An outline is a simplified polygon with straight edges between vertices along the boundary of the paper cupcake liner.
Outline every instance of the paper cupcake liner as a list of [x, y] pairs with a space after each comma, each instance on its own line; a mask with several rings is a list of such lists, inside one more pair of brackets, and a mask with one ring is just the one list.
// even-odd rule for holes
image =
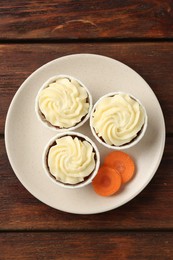
[[[143, 105], [138, 99], [131, 94], [124, 92], [112, 92], [105, 95], [98, 99], [99, 100], [95, 103], [91, 112], [90, 119], [90, 126], [92, 133], [99, 143], [110, 149], [115, 150], [122, 150], [130, 148], [137, 144], [143, 137], [146, 131], [148, 124], [148, 119], [145, 107]], [[118, 94], [125, 94], [129, 96], [139, 103], [143, 109], [144, 113], [144, 117], [145, 117], [144, 121], [144, 125], [142, 127], [140, 132], [139, 130], [139, 134], [130, 142], [126, 144], [120, 146], [110, 145], [108, 144], [99, 137], [94, 128], [93, 125], [92, 120], [93, 122], [93, 113], [94, 113], [99, 102], [105, 98], [106, 97], [110, 97]]]
[[[80, 188], [84, 187], [92, 182], [93, 179], [96, 175], [98, 171], [100, 164], [100, 154], [98, 149], [94, 142], [89, 138], [85, 135], [77, 132], [64, 132], [66, 133], [62, 133], [58, 134], [49, 140], [49, 141], [46, 145], [43, 153], [42, 162], [44, 170], [46, 174], [49, 178], [52, 181], [58, 186], [70, 189]], [[50, 172], [48, 168], [47, 162], [47, 158], [48, 152], [50, 148], [56, 140], [57, 139], [65, 136], [72, 136], [81, 138], [89, 142], [92, 146], [96, 155], [96, 163], [95, 168], [85, 181], [75, 184], [66, 184], [55, 179], [55, 178]]]
[[[40, 88], [36, 97], [35, 104], [35, 109], [36, 115], [39, 121], [46, 127], [60, 133], [67, 131], [75, 130], [76, 129], [80, 127], [89, 119], [92, 108], [92, 97], [90, 92], [86, 86], [79, 80], [74, 77], [68, 75], [60, 74], [61, 75], [56, 75], [48, 79]], [[43, 89], [48, 87], [50, 83], [51, 83], [60, 78], [66, 78], [76, 80], [86, 91], [88, 95], [88, 98], [89, 108], [88, 112], [80, 122], [71, 127], [67, 128], [59, 128], [55, 126], [53, 126], [50, 122], [49, 123], [41, 112], [39, 108], [38, 101], [40, 93]]]

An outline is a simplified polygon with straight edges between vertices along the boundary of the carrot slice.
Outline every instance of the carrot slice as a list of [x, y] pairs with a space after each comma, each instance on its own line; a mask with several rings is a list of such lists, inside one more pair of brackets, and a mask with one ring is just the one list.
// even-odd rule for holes
[[118, 191], [120, 189], [122, 181], [120, 175], [116, 170], [106, 166], [101, 166], [95, 178], [93, 179], [92, 184], [93, 187], [96, 193], [102, 196], [108, 196], [112, 195]]
[[126, 153], [121, 151], [113, 151], [106, 156], [104, 160], [104, 165], [112, 168], [118, 171], [120, 174], [122, 178], [122, 182], [125, 183], [131, 180], [134, 175], [135, 171], [135, 166], [134, 162], [130, 156]]

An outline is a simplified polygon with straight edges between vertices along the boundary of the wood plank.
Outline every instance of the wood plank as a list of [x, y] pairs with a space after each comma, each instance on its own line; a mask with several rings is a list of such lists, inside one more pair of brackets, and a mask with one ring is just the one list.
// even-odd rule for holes
[[0, 177], [0, 229], [3, 230], [122, 230], [131, 229], [135, 230], [152, 229], [173, 229], [173, 206], [173, 187], [172, 155], [173, 137], [168, 137], [167, 140], [165, 152], [160, 166], [154, 177], [148, 186], [134, 199], [125, 205], [117, 209], [105, 213], [92, 215], [78, 215], [61, 212], [45, 205], [33, 197], [21, 184], [17, 179], [10, 166], [7, 158], [2, 138], [0, 141], [1, 152], [0, 154], [1, 158], [0, 165], [1, 172]]
[[71, 0], [68, 1], [64, 0], [59, 1], [55, 0], [49, 1], [48, 0], [40, 2], [40, 0], [21, 1], [15, 0], [12, 1], [9, 0], [5, 1], [1, 1], [0, 10], [0, 15], [1, 19], [0, 24], [0, 38], [3, 39], [82, 39], [90, 38], [94, 39], [103, 38], [148, 38], [173, 38], [173, 2], [170, 0], [165, 1], [157, 0], [150, 0], [138, 1], [134, 0], [130, 1], [107, 1], [103, 0], [95, 1], [90, 0], [86, 1], [78, 2]]
[[95, 53], [108, 56], [121, 61], [128, 65], [138, 72], [149, 84], [157, 96], [163, 109], [167, 127], [167, 132], [172, 133], [173, 131], [173, 119], [172, 115], [173, 107], [173, 75], [172, 71], [173, 63], [173, 43], [98, 43], [96, 44], [85, 43], [81, 44], [24, 44], [0, 45], [0, 97], [1, 95], [0, 108], [1, 112], [0, 117], [0, 133], [3, 133], [5, 119], [8, 107], [14, 94], [22, 83], [32, 72], [45, 63], [51, 60], [65, 55], [77, 53]]
[[27, 233], [0, 233], [1, 255], [1, 259], [5, 260], [42, 259], [61, 259], [65, 260], [78, 259], [108, 259], [130, 259], [137, 260], [141, 259], [145, 260], [152, 259], [163, 260], [173, 259], [173, 250], [172, 246], [173, 242], [173, 238], [172, 233], [166, 232], [147, 233], [140, 232], [142, 233], [118, 233], [110, 232], [106, 233], [102, 232], [86, 232], [82, 233], [74, 232], [63, 233], [65, 232], [47, 233]]

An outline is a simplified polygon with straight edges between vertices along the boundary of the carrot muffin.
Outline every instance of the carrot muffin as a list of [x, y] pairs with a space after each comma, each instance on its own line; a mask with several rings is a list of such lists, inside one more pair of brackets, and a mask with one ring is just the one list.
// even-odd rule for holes
[[124, 93], [112, 93], [104, 96], [98, 100], [93, 109], [90, 120], [91, 129], [96, 138], [103, 144], [107, 145], [110, 148], [122, 147], [122, 148], [131, 146], [137, 142], [141, 138], [144, 133], [146, 129], [147, 118], [145, 110], [141, 103], [135, 98], [128, 94]]
[[69, 186], [83, 186], [91, 182], [98, 170], [100, 160], [98, 151], [94, 143], [87, 137], [78, 133], [71, 132], [65, 133], [63, 135], [55, 137], [48, 145], [44, 154], [44, 164], [46, 171], [52, 179], [52, 177], [57, 183]]
[[78, 80], [69, 76], [62, 75], [56, 76], [48, 80], [39, 91], [36, 101], [36, 106], [37, 114], [40, 120], [50, 127], [54, 128], [57, 130], [71, 130], [80, 126], [88, 119], [90, 110], [92, 103], [91, 96], [89, 92], [83, 84]]

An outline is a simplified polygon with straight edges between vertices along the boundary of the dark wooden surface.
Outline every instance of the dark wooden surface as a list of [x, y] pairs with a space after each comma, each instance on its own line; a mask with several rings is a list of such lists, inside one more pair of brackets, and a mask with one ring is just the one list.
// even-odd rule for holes
[[[0, 116], [0, 203], [0, 260], [13, 259], [124, 259], [173, 259], [173, 169], [173, 72], [173, 1], [160, 1], [154, 0], [134, 1], [74, 1], [70, 0], [52, 1], [42, 1], [38, 0], [32, 1], [0, 1]], [[10, 165], [6, 154], [4, 142], [4, 126], [6, 114], [10, 103], [15, 93], [23, 81], [35, 70], [42, 65], [51, 60], [68, 54], [81, 53], [95, 53], [108, 56], [121, 61], [133, 68], [149, 83], [159, 100], [165, 117], [167, 138], [163, 159], [154, 177], [148, 186], [134, 199], [122, 207], [105, 213], [92, 215], [76, 215], [58, 211], [45, 205], [32, 196], [17, 179]]]
[[[21, 232], [22, 233], [0, 233], [0, 243], [2, 244], [1, 253], [2, 260], [16, 260], [16, 254], [19, 260], [28, 259], [69, 259], [67, 260], [76, 259], [97, 259], [101, 260], [124, 259], [131, 259], [135, 260], [144, 259], [146, 260], [151, 259], [164, 260], [171, 259], [173, 252], [171, 245], [173, 242], [173, 237], [171, 232], [163, 232], [162, 235], [158, 232], [153, 233], [147, 232], [142, 232], [138, 233], [130, 232], [87, 232], [83, 233], [69, 232], [54, 233], [46, 232], [25, 233]], [[16, 246], [13, 248], [14, 242], [15, 241]], [[113, 258], [114, 255], [117, 258]]]
[[173, 4], [172, 0], [163, 1], [161, 0], [141, 0], [143, 1], [136, 0], [130, 1], [112, 0], [108, 1], [104, 0], [95, 1], [91, 0], [84, 1], [66, 0], [54, 0], [50, 1], [32, 0], [17, 0], [13, 1], [9, 0], [3, 1], [1, 0], [1, 8], [0, 13], [1, 17], [0, 30], [0, 36], [3, 39], [72, 39], [125, 38], [166, 38], [173, 38]]

